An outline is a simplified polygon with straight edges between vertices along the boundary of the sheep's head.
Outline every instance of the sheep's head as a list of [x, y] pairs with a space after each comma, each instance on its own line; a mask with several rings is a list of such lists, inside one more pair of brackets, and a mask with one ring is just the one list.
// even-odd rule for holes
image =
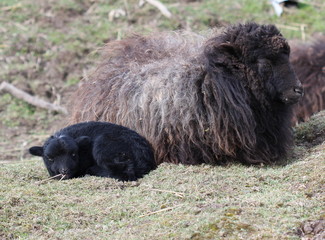
[[79, 162], [79, 155], [80, 149], [89, 145], [90, 141], [89, 137], [84, 136], [74, 139], [69, 136], [63, 136], [56, 137], [52, 136], [45, 142], [44, 146], [34, 146], [29, 149], [29, 152], [33, 155], [42, 157], [45, 164], [50, 175], [51, 176], [62, 175], [57, 178], [68, 179], [75, 177], [79, 170], [80, 165]]
[[300, 100], [303, 95], [303, 89], [301, 83], [297, 78], [289, 61], [289, 47], [286, 42], [284, 47], [279, 49], [277, 53], [268, 54], [268, 53], [261, 55], [256, 58], [257, 66], [256, 70], [257, 75], [257, 79], [261, 79], [262, 85], [269, 98], [273, 101], [281, 102], [282, 103], [288, 105], [296, 103]]
[[262, 102], [278, 102], [287, 105], [295, 103], [302, 97], [303, 93], [302, 85], [297, 78], [289, 61], [290, 47], [285, 39], [274, 25], [260, 25], [253, 23], [249, 23], [244, 25], [236, 25], [227, 29], [225, 33], [208, 41], [205, 51], [210, 66], [217, 66], [224, 69], [225, 72], [231, 72], [237, 81], [241, 81], [244, 86], [248, 87], [254, 96]]

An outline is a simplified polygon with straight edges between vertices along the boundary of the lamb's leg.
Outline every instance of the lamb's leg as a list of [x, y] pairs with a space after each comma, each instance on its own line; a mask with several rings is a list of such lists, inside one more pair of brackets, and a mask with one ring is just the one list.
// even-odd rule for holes
[[128, 160], [129, 161], [122, 162], [106, 163], [108, 162], [101, 164], [98, 165], [103, 169], [108, 169], [105, 171], [109, 172], [110, 176], [109, 177], [115, 178], [119, 180], [126, 181], [133, 181], [137, 180], [135, 173], [134, 163], [132, 161]]
[[93, 166], [87, 169], [86, 174], [93, 175], [91, 176], [107, 177], [113, 177], [112, 174], [113, 173], [109, 170], [107, 170], [97, 165], [96, 165], [94, 166]]
[[101, 168], [106, 170], [110, 177], [115, 178], [122, 181], [135, 181], [137, 178], [135, 172], [136, 170], [131, 149], [125, 141], [118, 139], [112, 139], [110, 135], [104, 134], [97, 137], [94, 143], [94, 146], [92, 151], [93, 157], [95, 161], [97, 166]]
[[124, 164], [123, 169], [127, 168], [125, 169], [127, 170], [122, 171], [118, 168], [122, 166], [115, 165], [105, 166], [105, 168], [97, 165], [91, 167], [87, 169], [86, 174], [93, 175], [91, 176], [107, 177], [117, 179], [121, 181], [133, 181], [137, 180], [137, 178], [134, 171], [133, 165], [132, 163], [130, 167], [130, 165], [126, 166]]

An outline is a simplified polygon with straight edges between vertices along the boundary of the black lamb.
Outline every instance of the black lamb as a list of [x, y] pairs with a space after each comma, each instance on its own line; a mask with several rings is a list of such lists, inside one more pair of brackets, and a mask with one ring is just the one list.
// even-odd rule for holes
[[105, 177], [109, 177], [124, 181], [133, 181], [144, 176], [156, 167], [153, 151], [146, 139], [128, 128], [110, 123], [98, 122], [86, 122], [73, 125], [60, 130], [46, 140], [43, 146], [35, 146], [30, 148], [29, 151], [32, 155], [43, 157], [44, 162], [50, 176], [60, 175], [63, 179], [67, 179], [84, 176], [86, 174]]

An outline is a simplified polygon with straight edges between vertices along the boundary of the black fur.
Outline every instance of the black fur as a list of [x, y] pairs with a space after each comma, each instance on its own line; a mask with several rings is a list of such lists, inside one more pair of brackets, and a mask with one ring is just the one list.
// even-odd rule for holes
[[156, 167], [152, 148], [146, 140], [134, 131], [122, 126], [110, 123], [98, 122], [86, 122], [73, 125], [62, 129], [46, 140], [43, 146], [35, 146], [30, 148], [29, 151], [32, 155], [43, 157], [44, 162], [50, 175], [53, 176], [60, 174], [65, 175], [64, 179], [68, 179], [83, 176], [87, 174], [98, 176], [115, 178], [124, 181], [133, 181], [142, 177]]

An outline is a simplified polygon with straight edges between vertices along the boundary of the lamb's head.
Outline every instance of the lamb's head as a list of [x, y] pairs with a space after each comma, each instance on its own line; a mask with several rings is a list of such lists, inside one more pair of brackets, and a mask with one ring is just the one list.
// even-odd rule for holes
[[45, 142], [44, 146], [34, 146], [29, 149], [29, 152], [33, 155], [42, 157], [45, 164], [50, 175], [51, 176], [62, 175], [56, 178], [69, 179], [75, 177], [79, 170], [79, 150], [90, 143], [90, 139], [88, 137], [84, 136], [74, 139], [72, 137], [63, 135], [63, 136], [56, 137], [52, 136]]
[[205, 53], [211, 67], [217, 66], [234, 75], [235, 81], [241, 81], [244, 86], [260, 101], [269, 104], [275, 102], [286, 105], [296, 103], [303, 96], [303, 89], [301, 83], [297, 78], [289, 61], [290, 48], [286, 40], [274, 25], [259, 25], [255, 23], [250, 23], [242, 25], [240, 24], [229, 28], [221, 35], [209, 40], [206, 46]]

